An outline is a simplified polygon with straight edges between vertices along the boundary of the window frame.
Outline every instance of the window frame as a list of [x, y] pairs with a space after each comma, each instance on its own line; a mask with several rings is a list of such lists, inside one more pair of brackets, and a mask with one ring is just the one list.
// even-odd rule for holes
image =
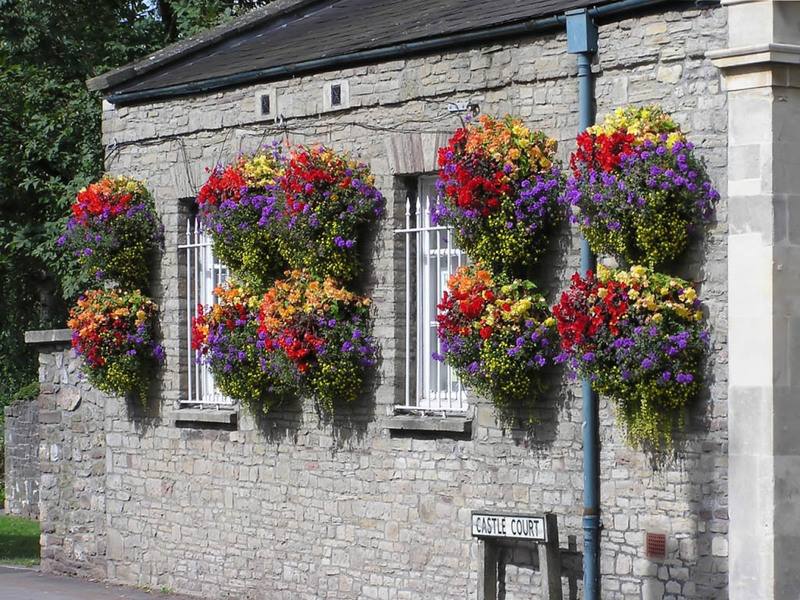
[[186, 322], [185, 338], [186, 350], [184, 365], [186, 372], [185, 396], [180, 401], [180, 408], [195, 408], [225, 410], [235, 409], [237, 403], [217, 389], [209, 366], [197, 360], [197, 354], [192, 348], [192, 321], [199, 305], [210, 306], [216, 302], [212, 291], [230, 278], [230, 270], [214, 257], [211, 238], [202, 228], [196, 215], [187, 217], [184, 241], [178, 248], [185, 252], [185, 300]]
[[438, 196], [435, 185], [436, 175], [424, 175], [416, 178], [416, 188], [409, 187], [405, 208], [405, 227], [394, 231], [402, 238], [405, 274], [404, 299], [404, 363], [405, 383], [401, 402], [393, 407], [396, 413], [418, 412], [440, 414], [445, 413], [466, 414], [469, 410], [466, 392], [454, 370], [446, 363], [433, 359], [432, 353], [441, 353], [441, 342], [436, 335], [438, 304], [451, 274], [460, 266], [468, 263], [465, 253], [454, 245], [452, 234], [447, 227], [431, 224], [432, 204]]

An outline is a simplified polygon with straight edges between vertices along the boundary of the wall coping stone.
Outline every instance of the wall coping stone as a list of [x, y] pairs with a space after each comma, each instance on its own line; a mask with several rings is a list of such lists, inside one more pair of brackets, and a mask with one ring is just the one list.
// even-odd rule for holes
[[421, 431], [451, 433], [462, 434], [470, 434], [472, 429], [472, 418], [464, 417], [447, 416], [442, 418], [422, 415], [396, 415], [387, 418], [384, 422], [385, 427], [391, 431]]
[[238, 417], [238, 411], [226, 409], [177, 409], [169, 412], [169, 420], [174, 425], [178, 423], [212, 423], [230, 425], [235, 425]]
[[25, 332], [25, 342], [28, 344], [38, 345], [51, 344], [59, 344], [71, 342], [73, 330], [66, 328], [64, 329], [34, 330]]

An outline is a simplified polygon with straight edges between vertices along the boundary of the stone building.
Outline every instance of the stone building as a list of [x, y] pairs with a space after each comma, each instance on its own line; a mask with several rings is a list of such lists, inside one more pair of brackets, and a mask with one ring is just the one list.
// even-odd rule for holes
[[[623, 105], [660, 103], [694, 143], [721, 195], [712, 229], [676, 274], [695, 281], [708, 309], [712, 341], [703, 394], [687, 414], [675, 457], [655, 469], [646, 454], [626, 447], [609, 403], [600, 403], [600, 597], [612, 600], [648, 598], [797, 598], [800, 594], [800, 493], [799, 330], [798, 221], [800, 74], [800, 7], [792, 1], [665, 2], [649, 0], [453, 2], [438, 1], [278, 0], [252, 14], [89, 82], [103, 93], [107, 171], [147, 180], [166, 228], [166, 247], [158, 264], [155, 291], [166, 355], [147, 412], [122, 398], [107, 397], [80, 381], [65, 331], [30, 336], [42, 345], [39, 414], [43, 569], [218, 598], [544, 598], [555, 560], [528, 543], [490, 545], [471, 535], [472, 511], [556, 517], [561, 596], [582, 598], [583, 487], [581, 391], [557, 374], [530, 432], [499, 426], [491, 404], [475, 396], [454, 407], [407, 411], [406, 382], [412, 377], [406, 351], [404, 218], [406, 198], [422, 194], [436, 170], [436, 152], [460, 125], [464, 106], [491, 115], [511, 114], [560, 141], [560, 156], [566, 161], [579, 129], [578, 57], [569, 52], [565, 13], [576, 10], [596, 23], [599, 35], [591, 67], [598, 118]], [[244, 410], [197, 396], [187, 339], [187, 278], [192, 277], [191, 205], [207, 169], [273, 139], [322, 144], [362, 155], [387, 199], [387, 215], [380, 223], [361, 285], [374, 302], [374, 333], [381, 343], [382, 360], [361, 399], [326, 420], [306, 398], [257, 420]], [[579, 266], [578, 236], [565, 225], [545, 259], [544, 277], [552, 303]], [[497, 575], [499, 592], [485, 583]]]

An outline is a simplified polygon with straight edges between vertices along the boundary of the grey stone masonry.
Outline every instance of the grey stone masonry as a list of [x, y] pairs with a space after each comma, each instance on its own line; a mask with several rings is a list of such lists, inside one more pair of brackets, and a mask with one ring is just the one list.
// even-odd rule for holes
[[5, 489], [6, 493], [5, 508], [7, 514], [35, 520], [39, 518], [39, 489], [40, 475], [38, 455], [39, 443], [38, 416], [38, 402], [29, 400], [19, 400], [5, 407], [4, 443], [5, 459]]
[[[42, 355], [42, 378], [52, 383], [40, 400], [41, 431], [43, 551], [47, 570], [94, 571], [114, 581], [223, 599], [460, 599], [477, 597], [482, 551], [469, 529], [472, 510], [557, 515], [563, 567], [563, 598], [582, 598], [582, 458], [580, 389], [561, 371], [554, 372], [531, 431], [501, 428], [488, 401], [470, 397], [470, 425], [412, 428], [391, 421], [406, 380], [403, 340], [404, 248], [394, 230], [402, 226], [407, 181], [435, 169], [435, 151], [462, 123], [447, 110], [448, 101], [471, 101], [489, 115], [510, 114], [560, 140], [560, 157], [567, 161], [578, 128], [576, 60], [566, 53], [566, 33], [552, 32], [496, 44], [280, 80], [250, 87], [131, 106], [103, 106], [107, 170], [146, 180], [166, 228], [166, 248], [157, 266], [156, 294], [167, 361], [153, 385], [147, 414], [125, 400], [99, 395], [77, 380], [76, 364], [64, 349]], [[360, 400], [339, 408], [335, 419], [320, 418], [307, 398], [256, 419], [243, 410], [236, 423], [192, 423], [171, 418], [186, 397], [186, 320], [182, 244], [186, 213], [184, 199], [193, 198], [207, 177], [205, 169], [274, 139], [306, 144], [317, 142], [362, 155], [387, 199], [387, 216], [379, 223], [360, 286], [373, 300], [374, 333], [383, 355]], [[728, 582], [727, 341], [727, 203], [723, 196], [712, 228], [674, 274], [695, 281], [708, 310], [711, 345], [702, 396], [686, 413], [676, 453], [657, 469], [644, 453], [628, 449], [616, 424], [613, 406], [601, 401], [601, 597], [607, 600], [726, 598]], [[661, 103], [694, 142], [722, 196], [727, 188], [727, 97], [705, 51], [726, 46], [727, 10], [669, 7], [657, 11], [602, 24], [595, 70], [598, 118], [627, 103]], [[540, 598], [541, 571], [535, 546], [501, 547], [499, 581], [505, 599]], [[579, 265], [578, 238], [566, 223], [557, 235], [541, 269], [540, 284], [553, 304]], [[350, 106], [326, 113], [322, 93], [326, 83], [347, 80]], [[255, 94], [273, 90], [283, 122], [263, 121], [256, 115]], [[666, 558], [647, 558], [646, 533], [666, 535]], [[59, 398], [80, 396], [76, 410], [59, 408]]]
[[41, 474], [40, 490], [41, 558], [41, 571], [106, 579], [106, 463], [107, 457], [104, 412], [105, 396], [80, 379], [80, 362], [66, 341], [56, 341], [40, 346], [39, 447]]

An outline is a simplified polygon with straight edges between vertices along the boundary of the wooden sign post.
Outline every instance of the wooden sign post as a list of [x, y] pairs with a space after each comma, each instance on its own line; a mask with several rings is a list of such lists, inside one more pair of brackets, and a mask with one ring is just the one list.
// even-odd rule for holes
[[497, 600], [499, 557], [499, 540], [529, 541], [538, 545], [539, 562], [543, 589], [543, 597], [549, 600], [562, 600], [561, 575], [561, 565], [556, 515], [548, 514], [541, 516], [500, 514], [496, 513], [472, 512], [472, 536], [483, 540], [481, 562], [482, 574], [479, 581], [478, 600]]

